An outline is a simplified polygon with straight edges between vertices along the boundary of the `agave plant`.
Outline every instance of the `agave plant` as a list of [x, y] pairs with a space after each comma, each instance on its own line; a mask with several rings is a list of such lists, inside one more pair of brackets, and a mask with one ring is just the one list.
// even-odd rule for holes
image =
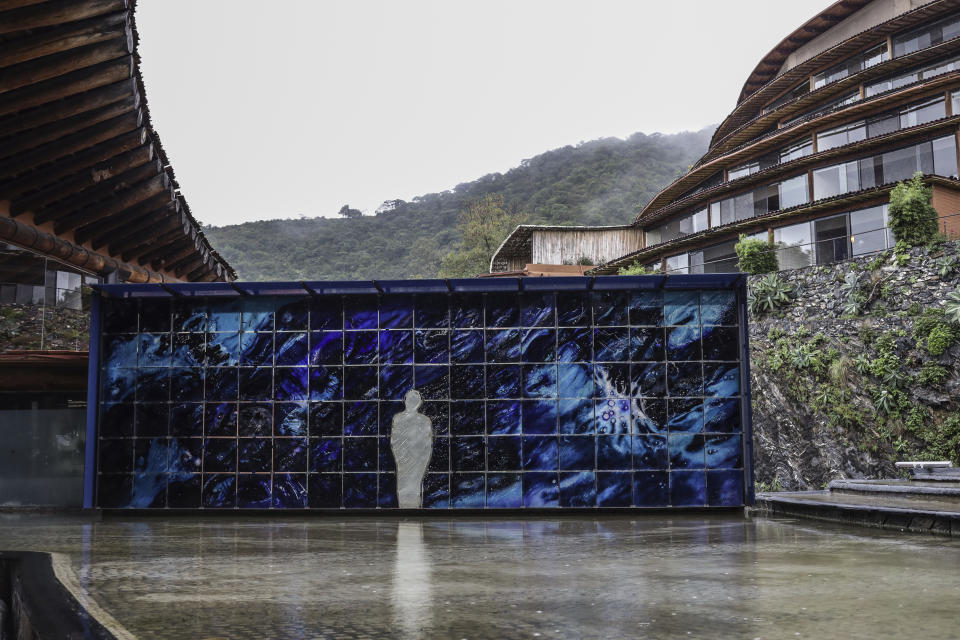
[[789, 302], [792, 286], [780, 278], [778, 274], [772, 273], [760, 278], [750, 289], [748, 296], [748, 300], [751, 311], [757, 315], [771, 311]]
[[960, 259], [956, 256], [945, 256], [937, 260], [938, 274], [941, 279], [947, 279], [958, 266], [960, 266]]
[[960, 323], [960, 289], [957, 290], [946, 295], [946, 303], [944, 307], [944, 314], [946, 318], [953, 322]]

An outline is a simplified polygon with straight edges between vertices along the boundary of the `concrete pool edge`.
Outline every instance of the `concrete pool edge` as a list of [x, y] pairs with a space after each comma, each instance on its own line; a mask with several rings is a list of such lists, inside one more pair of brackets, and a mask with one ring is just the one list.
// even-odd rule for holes
[[857, 504], [851, 502], [827, 501], [816, 498], [830, 496], [830, 491], [808, 491], [804, 492], [757, 493], [755, 511], [765, 515], [788, 516], [805, 518], [863, 527], [884, 529], [902, 532], [921, 533], [944, 536], [960, 537], [960, 512], [946, 511], [929, 509]]

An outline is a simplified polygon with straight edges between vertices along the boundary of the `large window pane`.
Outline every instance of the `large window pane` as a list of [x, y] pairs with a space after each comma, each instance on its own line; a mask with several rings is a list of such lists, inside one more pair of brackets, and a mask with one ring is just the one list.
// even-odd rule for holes
[[689, 255], [686, 253], [666, 258], [666, 268], [667, 272], [676, 273], [688, 273], [689, 265]]
[[816, 170], [813, 174], [814, 184], [814, 199], [818, 200], [831, 197], [859, 189], [859, 180], [857, 162], [850, 162]]
[[807, 176], [804, 174], [781, 182], [779, 186], [779, 209], [785, 209], [807, 203], [809, 200]]
[[847, 226], [847, 214], [836, 216], [814, 221], [816, 245], [816, 256], [818, 264], [826, 264], [845, 259], [849, 257], [849, 242]]
[[932, 144], [934, 164], [934, 172], [938, 175], [956, 178], [958, 174], [956, 146], [956, 140], [955, 136], [948, 136], [934, 140]]
[[884, 209], [881, 205], [850, 213], [850, 229], [852, 245], [852, 252], [854, 256], [866, 254], [886, 249], [886, 233], [884, 221]]
[[900, 116], [900, 126], [903, 128], [920, 125], [946, 116], [945, 101], [943, 97], [938, 97], [934, 99], [920, 104], [907, 107], [902, 110]]
[[901, 119], [899, 113], [891, 113], [872, 118], [867, 121], [866, 134], [868, 138], [873, 138], [882, 135], [892, 133], [899, 130]]
[[918, 170], [917, 155], [915, 147], [909, 147], [884, 153], [881, 157], [884, 184], [903, 180], [910, 178]]
[[692, 228], [694, 233], [706, 230], [708, 227], [708, 216], [707, 209], [704, 209], [695, 213], [691, 216]]
[[864, 121], [859, 121], [828, 130], [817, 135], [818, 151], [826, 151], [830, 149], [848, 144], [852, 142], [860, 141], [866, 139], [866, 130]]
[[936, 23], [923, 26], [913, 31], [893, 37], [893, 55], [897, 57], [915, 52], [954, 38], [960, 35], [960, 15], [954, 15]]
[[811, 237], [811, 225], [808, 221], [774, 230], [774, 241], [777, 247], [778, 264], [780, 269], [789, 269], [805, 267], [814, 264], [814, 248]]
[[738, 271], [736, 252], [734, 248], [736, 243], [733, 241], [707, 247], [703, 251], [703, 273], [726, 273]]

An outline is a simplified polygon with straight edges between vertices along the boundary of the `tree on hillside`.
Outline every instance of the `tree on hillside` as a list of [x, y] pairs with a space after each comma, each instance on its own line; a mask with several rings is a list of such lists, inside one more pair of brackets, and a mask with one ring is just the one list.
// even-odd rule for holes
[[935, 237], [938, 231], [938, 214], [932, 205], [933, 189], [924, 185], [922, 173], [917, 172], [911, 180], [898, 183], [890, 193], [889, 224], [896, 240], [912, 246], [922, 245]]
[[503, 196], [488, 194], [470, 203], [459, 215], [457, 229], [462, 238], [456, 249], [442, 258], [439, 273], [440, 277], [471, 277], [488, 272], [490, 260], [493, 254], [507, 236], [515, 227], [523, 222], [523, 215], [505, 210]]
[[341, 208], [338, 213], [341, 216], [345, 218], [358, 218], [363, 216], [362, 211], [355, 209], [351, 208], [348, 204], [344, 204]]

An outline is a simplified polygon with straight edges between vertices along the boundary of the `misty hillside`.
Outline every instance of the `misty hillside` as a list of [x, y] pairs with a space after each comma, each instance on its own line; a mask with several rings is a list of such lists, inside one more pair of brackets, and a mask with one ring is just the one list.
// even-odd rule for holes
[[436, 277], [441, 258], [458, 243], [457, 215], [468, 203], [487, 194], [503, 195], [506, 208], [524, 213], [527, 223], [586, 225], [621, 224], [632, 222], [640, 206], [650, 200], [657, 192], [704, 153], [713, 128], [671, 135], [637, 133], [624, 140], [610, 137], [552, 150], [527, 160], [505, 173], [489, 174], [448, 191], [420, 196], [409, 202], [395, 201], [395, 208], [365, 217], [269, 220], [205, 229], [214, 247], [237, 269], [241, 280], [388, 279]]

